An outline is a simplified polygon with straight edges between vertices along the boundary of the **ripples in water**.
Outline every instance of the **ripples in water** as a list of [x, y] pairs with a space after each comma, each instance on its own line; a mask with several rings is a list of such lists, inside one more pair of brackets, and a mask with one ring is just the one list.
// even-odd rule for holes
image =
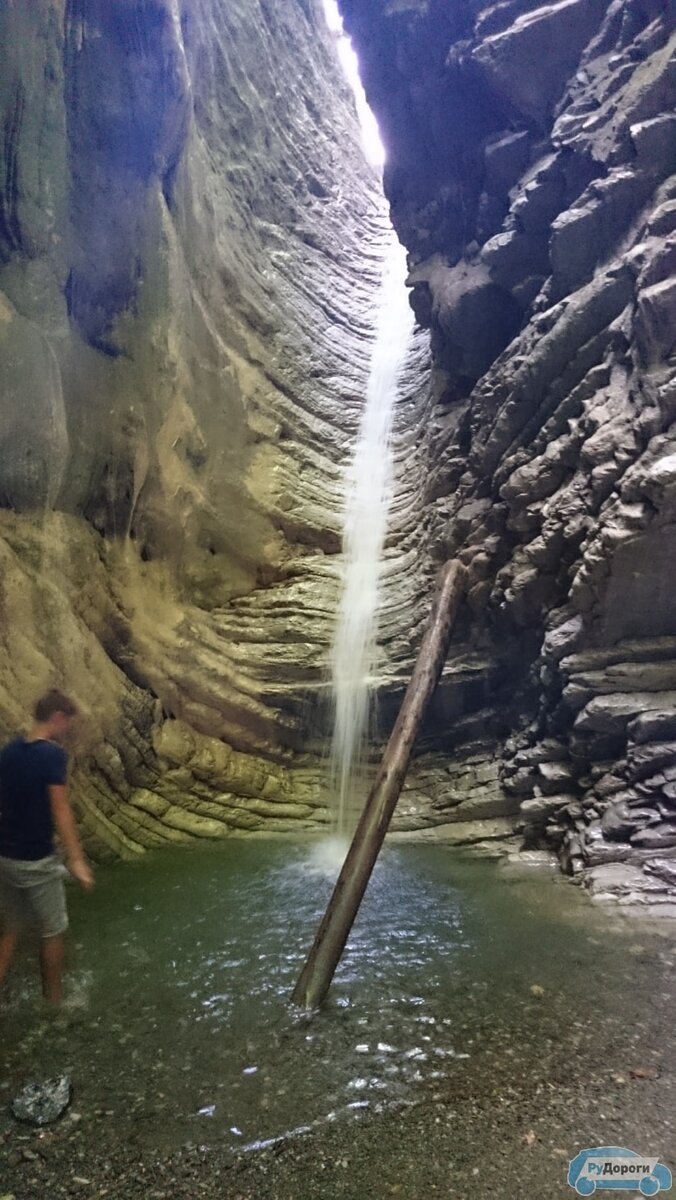
[[290, 1131], [383, 1105], [411, 1103], [422, 1086], [444, 1080], [460, 1061], [473, 1055], [485, 1029], [503, 1031], [505, 1043], [522, 1033], [531, 1013], [539, 1035], [544, 1029], [531, 988], [540, 986], [550, 997], [551, 1025], [598, 1004], [598, 964], [612, 970], [613, 941], [586, 938], [598, 918], [571, 889], [540, 882], [533, 886], [508, 886], [487, 863], [463, 864], [442, 848], [406, 846], [387, 849], [377, 866], [325, 1008], [311, 1019], [294, 1017], [287, 1003], [342, 861], [345, 845], [298, 846], [242, 840], [209, 850], [171, 852], [100, 871], [98, 889], [90, 899], [72, 895], [73, 925], [80, 946], [77, 971], [70, 976], [71, 1015], [81, 1019], [74, 1029], [38, 1021], [27, 974], [15, 986], [7, 1013], [18, 1044], [7, 1058], [10, 1077], [70, 1070], [83, 1097], [96, 1107], [144, 1112], [144, 1136], [167, 1140], [206, 1136], [255, 1145]]

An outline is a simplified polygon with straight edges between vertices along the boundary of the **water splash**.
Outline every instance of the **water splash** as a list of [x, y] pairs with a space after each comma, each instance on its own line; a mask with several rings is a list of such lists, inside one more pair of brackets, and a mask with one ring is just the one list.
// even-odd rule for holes
[[338, 876], [349, 848], [349, 838], [339, 833], [335, 833], [324, 837], [313, 844], [308, 855], [301, 860], [290, 865], [290, 869], [295, 870], [301, 869], [305, 875], [333, 880]]
[[344, 559], [342, 592], [332, 656], [332, 679], [335, 714], [331, 754], [331, 781], [336, 803], [336, 822], [340, 833], [348, 832], [357, 812], [369, 720], [377, 645], [377, 621], [383, 548], [386, 534], [391, 486], [391, 459], [390, 438], [392, 414], [398, 391], [398, 378], [410, 343], [414, 320], [404, 282], [406, 273], [405, 249], [395, 239], [386, 254], [366, 400], [354, 458], [347, 474], [343, 545]]

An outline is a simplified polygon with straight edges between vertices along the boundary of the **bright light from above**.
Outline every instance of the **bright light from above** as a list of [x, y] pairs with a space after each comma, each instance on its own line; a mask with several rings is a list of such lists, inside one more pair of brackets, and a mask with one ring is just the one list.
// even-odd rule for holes
[[363, 146], [366, 158], [375, 166], [382, 166], [385, 160], [385, 152], [374, 115], [368, 105], [359, 74], [357, 56], [348, 37], [344, 32], [342, 20], [338, 7], [337, 0], [323, 0], [326, 20], [330, 31], [336, 34], [338, 53], [340, 61], [347, 79], [354, 93], [358, 118], [361, 126]]

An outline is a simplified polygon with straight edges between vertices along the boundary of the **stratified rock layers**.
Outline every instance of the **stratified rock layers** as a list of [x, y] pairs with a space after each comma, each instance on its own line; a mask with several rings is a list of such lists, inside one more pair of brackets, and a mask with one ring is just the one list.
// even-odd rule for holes
[[[528, 844], [555, 847], [568, 870], [584, 871], [596, 890], [665, 901], [676, 874], [676, 613], [672, 592], [676, 555], [676, 74], [673, 0], [510, 0], [506, 3], [342, 0], [346, 21], [362, 57], [367, 94], [381, 122], [389, 154], [385, 183], [396, 227], [410, 250], [416, 312], [432, 332], [436, 380], [434, 463], [428, 491], [438, 557], [458, 555], [472, 571], [468, 617], [452, 651], [461, 664], [478, 657], [474, 693], [452, 717], [444, 747], [471, 768], [480, 747], [498, 746], [501, 763], [496, 789], [519, 814]], [[453, 780], [436, 771], [435, 804], [446, 813], [460, 802]], [[498, 815], [494, 796], [486, 794], [486, 817]], [[509, 716], [512, 737], [499, 725]]]
[[[363, 404], [386, 224], [382, 195], [360, 151], [353, 106], [315, 0], [118, 0], [32, 0], [0, 7], [0, 509], [0, 733], [17, 727], [35, 693], [56, 680], [73, 691], [85, 711], [73, 787], [90, 845], [99, 854], [135, 854], [170, 841], [317, 825], [326, 819], [321, 757], [325, 742], [325, 669], [338, 589], [342, 474]], [[599, 893], [667, 900], [676, 874], [676, 619], [671, 582], [676, 555], [676, 158], [674, 0], [340, 0], [389, 153], [384, 182], [395, 226], [409, 249], [414, 308], [431, 335], [433, 373], [423, 333], [411, 352], [394, 437], [397, 475], [384, 572], [380, 713], [390, 724], [419, 643], [434, 562], [458, 555], [471, 571], [470, 590], [398, 818], [405, 829], [440, 827], [456, 843], [517, 838], [555, 851]]]
[[[56, 683], [72, 692], [84, 711], [72, 787], [90, 847], [96, 854], [135, 854], [150, 846], [265, 828], [275, 831], [327, 820], [321, 765], [326, 660], [336, 607], [343, 473], [363, 405], [387, 222], [382, 190], [363, 156], [353, 103], [318, 3], [250, 3], [246, 0], [33, 1], [0, 6], [0, 114], [0, 545], [0, 733], [20, 727], [37, 692]], [[425, 473], [421, 468], [396, 489], [391, 548], [383, 623], [386, 647], [415, 619], [421, 573], [411, 569]], [[424, 454], [425, 344], [415, 349], [394, 448], [398, 460], [413, 463]]]

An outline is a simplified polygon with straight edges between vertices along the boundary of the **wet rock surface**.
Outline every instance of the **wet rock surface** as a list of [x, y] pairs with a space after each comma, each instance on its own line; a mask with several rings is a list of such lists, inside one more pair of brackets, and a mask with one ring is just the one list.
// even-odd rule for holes
[[[0, 13], [0, 34], [10, 50], [0, 83], [3, 129], [0, 199], [0, 541], [6, 669], [0, 669], [0, 732], [22, 725], [35, 691], [59, 678], [82, 704], [90, 731], [77, 758], [74, 788], [89, 847], [100, 856], [131, 856], [167, 843], [321, 824], [328, 815], [320, 772], [327, 722], [325, 672], [338, 591], [342, 473], [359, 420], [372, 341], [386, 214], [377, 177], [363, 161], [353, 106], [317, 4], [178, 4], [70, 4], [65, 12], [44, 0]], [[669, 907], [670, 881], [650, 866], [675, 850], [670, 745], [676, 742], [676, 633], [671, 578], [676, 560], [675, 313], [676, 149], [673, 0], [370, 3], [341, 0], [389, 155], [383, 183], [396, 229], [409, 250], [412, 302], [421, 325], [407, 364], [394, 438], [396, 473], [381, 617], [381, 735], [391, 727], [420, 639], [436, 564], [456, 555], [471, 569], [470, 587], [397, 825], [411, 832], [455, 824], [473, 840], [475, 822], [496, 822], [528, 847], [551, 849], [597, 891], [608, 863], [636, 868], [622, 899]], [[655, 746], [652, 770], [635, 750]]]
[[[72, 786], [89, 851], [100, 857], [134, 856], [155, 845], [321, 823], [327, 818], [319, 771], [326, 738], [326, 665], [337, 604], [343, 477], [363, 406], [388, 225], [377, 174], [364, 159], [353, 101], [319, 6], [214, 3], [84, 4], [40, 3], [0, 11], [0, 121], [0, 526], [2, 573], [0, 736], [24, 726], [36, 693], [56, 683], [72, 692], [84, 715]], [[397, 473], [383, 615], [383, 667], [409, 661], [428, 589], [420, 533], [428, 435], [429, 353], [423, 337], [412, 346], [393, 443]]]
[[[459, 628], [451, 654], [482, 653], [485, 681], [501, 669], [511, 675], [512, 699], [502, 706], [484, 692], [484, 717], [494, 733], [502, 789], [519, 804], [524, 844], [557, 849], [564, 867], [591, 882], [594, 891], [669, 909], [670, 883], [650, 867], [658, 851], [668, 856], [675, 844], [670, 775], [676, 760], [658, 725], [671, 728], [676, 715], [674, 613], [671, 591], [674, 555], [674, 306], [676, 158], [674, 115], [674, 3], [488, 4], [393, 6], [344, 0], [345, 18], [363, 59], [367, 93], [382, 123], [390, 153], [384, 180], [394, 222], [410, 251], [414, 304], [420, 320], [431, 328], [437, 403], [430, 489], [435, 555], [458, 556], [472, 571], [465, 628]], [[457, 725], [436, 736], [461, 756], [469, 710], [482, 707], [470, 699]], [[632, 876], [604, 876], [605, 863], [635, 863]], [[638, 746], [654, 746], [655, 770], [648, 768], [651, 751], [635, 757]], [[511, 738], [499, 729], [499, 714], [512, 724]], [[476, 311], [490, 316], [488, 333]]]

